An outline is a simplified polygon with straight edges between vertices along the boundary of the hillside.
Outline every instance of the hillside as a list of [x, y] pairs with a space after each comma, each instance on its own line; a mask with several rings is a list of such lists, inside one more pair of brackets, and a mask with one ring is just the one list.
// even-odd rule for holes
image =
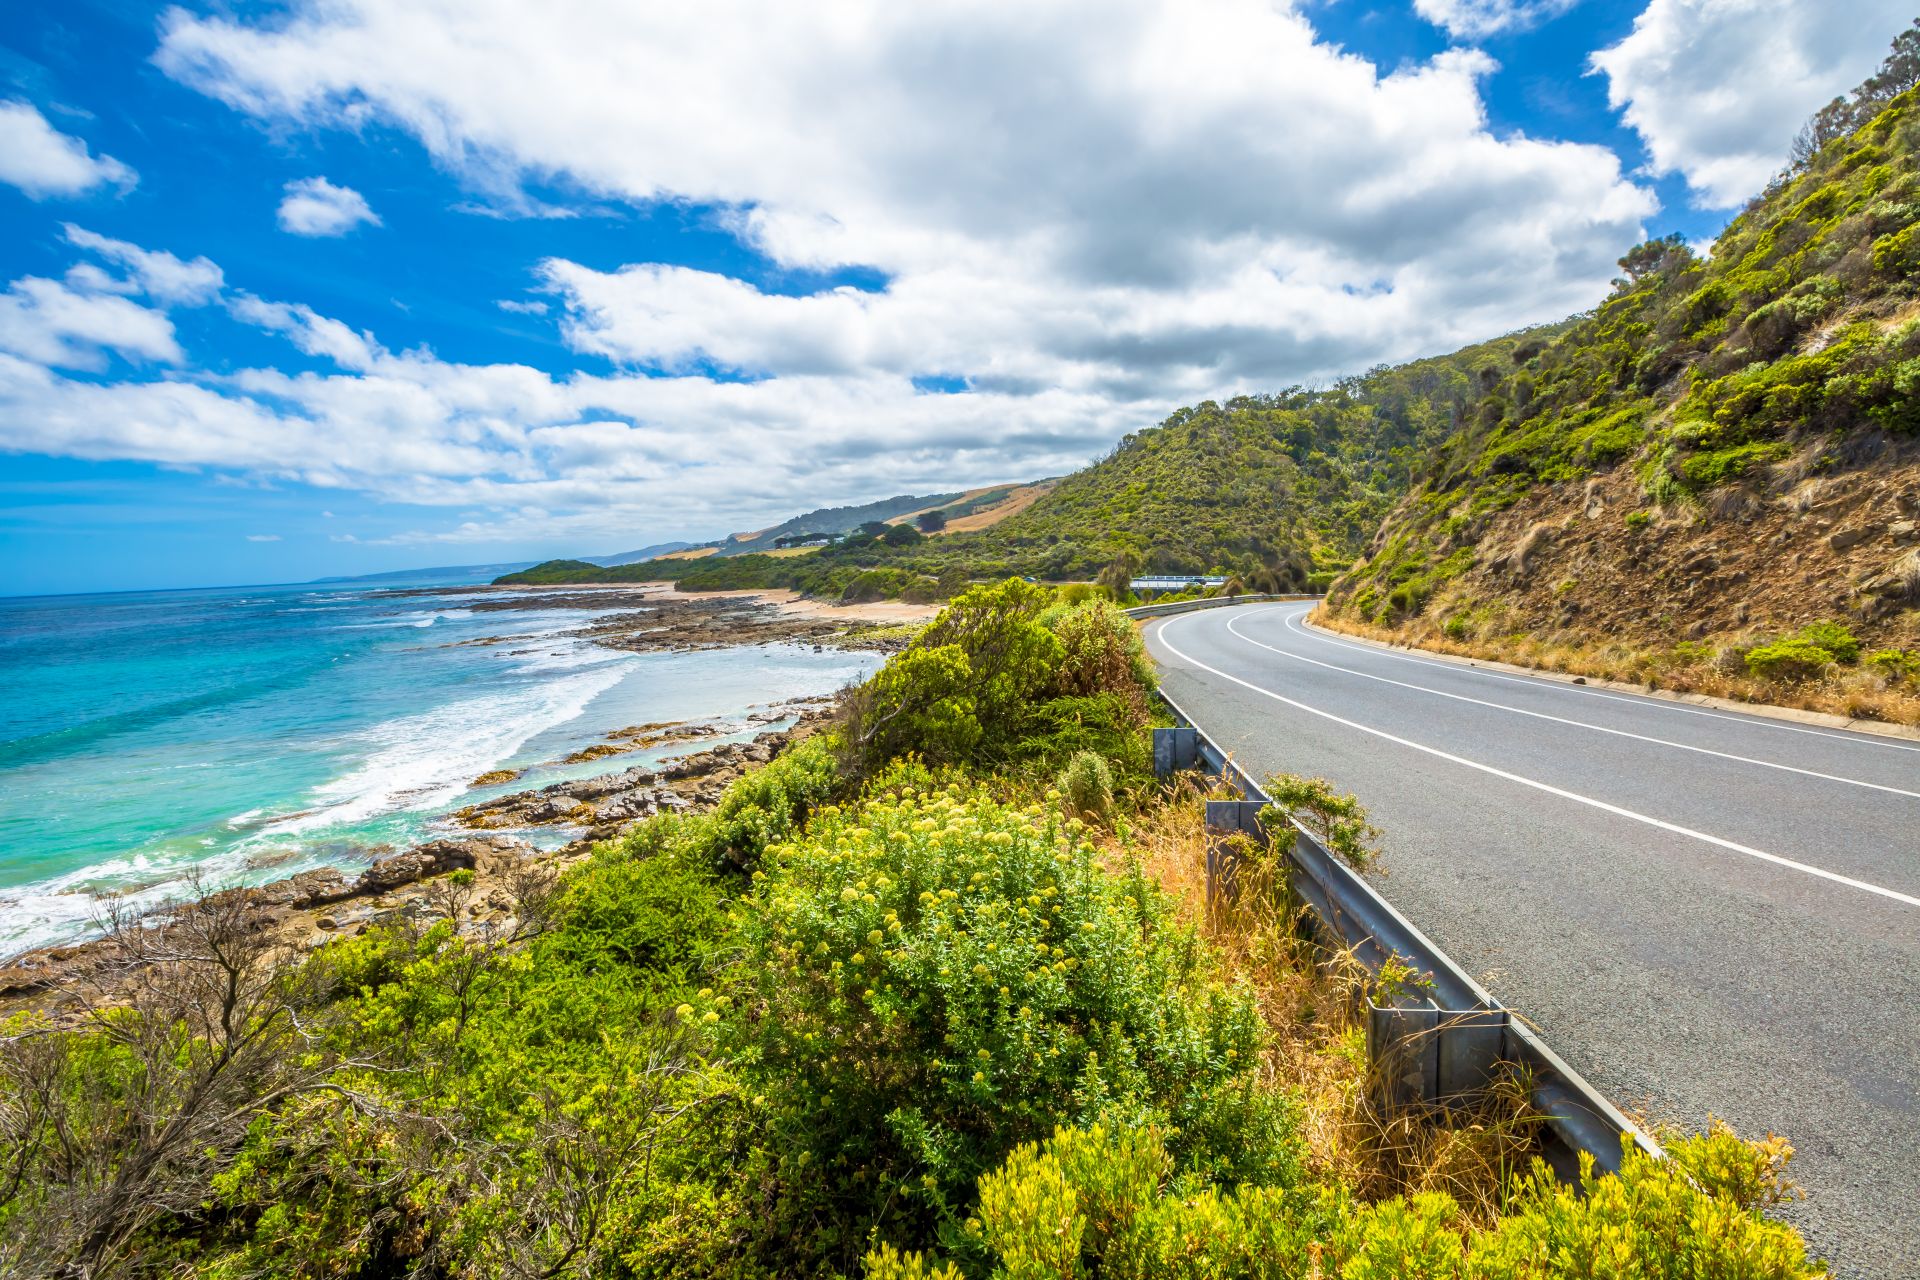
[[[1732, 675], [1768, 674], [1746, 656], [1756, 646], [1825, 620], [1845, 626], [1870, 651], [1920, 648], [1920, 279], [1920, 102], [1911, 88], [1883, 102], [1862, 89], [1857, 128], [1830, 138], [1732, 221], [1704, 260], [1676, 240], [1654, 241], [1629, 253], [1612, 296], [1553, 339], [1516, 348], [1508, 370], [1482, 395], [1329, 598], [1338, 618], [1482, 646], [1609, 644], [1667, 657], [1647, 663], [1715, 666]], [[1895, 679], [1916, 660], [1895, 653], [1880, 662]], [[1847, 665], [1855, 646], [1843, 641], [1827, 655]]]

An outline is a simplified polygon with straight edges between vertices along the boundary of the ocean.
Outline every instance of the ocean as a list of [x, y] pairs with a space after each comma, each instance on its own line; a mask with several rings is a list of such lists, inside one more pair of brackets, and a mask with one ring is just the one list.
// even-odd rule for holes
[[[722, 722], [741, 740], [763, 727], [744, 723], [750, 709], [834, 690], [877, 666], [875, 655], [780, 644], [682, 653], [631, 653], [567, 635], [601, 611], [577, 607], [475, 611], [480, 593], [442, 582], [432, 595], [400, 593], [409, 583], [380, 582], [0, 599], [0, 956], [89, 934], [107, 893], [150, 904], [183, 894], [195, 875], [210, 886], [264, 882], [325, 864], [358, 870], [378, 854], [434, 837], [450, 810], [492, 795], [655, 760], [689, 746], [564, 767], [557, 760], [620, 727], [660, 721]], [[474, 790], [473, 778], [500, 767], [528, 771], [513, 784]]]

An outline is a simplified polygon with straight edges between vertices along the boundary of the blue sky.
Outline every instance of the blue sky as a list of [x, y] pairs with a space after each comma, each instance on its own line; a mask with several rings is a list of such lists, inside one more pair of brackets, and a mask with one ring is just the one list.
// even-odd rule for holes
[[0, 594], [253, 582], [599, 552], [756, 526], [812, 506], [1035, 477], [1073, 468], [1183, 402], [1329, 378], [1567, 314], [1599, 299], [1619, 254], [1646, 233], [1708, 239], [1779, 164], [1799, 119], [1870, 72], [1907, 14], [1876, 0], [1839, 25], [1813, 0], [1344, 0], [840, 6], [831, 25], [795, 5], [401, 0], [169, 7], [96, 0], [35, 1], [0, 12]]

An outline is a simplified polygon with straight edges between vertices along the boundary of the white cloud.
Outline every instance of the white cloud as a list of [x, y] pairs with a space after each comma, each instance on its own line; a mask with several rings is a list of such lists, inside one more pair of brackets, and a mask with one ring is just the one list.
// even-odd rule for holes
[[500, 299], [495, 302], [499, 309], [513, 314], [540, 315], [547, 315], [551, 307], [546, 302], [535, 300]]
[[258, 543], [271, 543], [283, 541], [281, 535], [275, 534], [251, 534], [246, 536], [246, 541]]
[[1414, 7], [1421, 16], [1458, 38], [1475, 39], [1508, 31], [1524, 29], [1572, 10], [1581, 0], [1414, 0]]
[[[1390, 74], [1322, 43], [1300, 13], [1259, 0], [1064, 0], [1060, 3], [673, 6], [566, 0], [534, 12], [509, 0], [423, 0], [405, 11], [370, 0], [332, 0], [259, 25], [171, 11], [158, 61], [171, 73], [276, 126], [406, 128], [477, 191], [504, 203], [525, 180], [599, 201], [668, 199], [706, 208], [780, 268], [877, 267], [885, 287], [795, 295], [679, 265], [540, 264], [566, 339], [599, 373], [448, 364], [423, 351], [399, 353], [301, 304], [227, 294], [228, 312], [330, 363], [323, 373], [258, 368], [101, 386], [21, 365], [0, 371], [0, 446], [216, 468], [362, 491], [459, 513], [417, 538], [502, 542], [721, 530], [826, 502], [1032, 477], [1071, 469], [1183, 402], [1318, 379], [1440, 349], [1592, 305], [1654, 206], [1607, 149], [1490, 133], [1479, 88], [1492, 62], [1465, 49]], [[959, 394], [922, 394], [914, 380], [934, 374], [963, 380]]]
[[148, 250], [124, 241], [109, 238], [65, 222], [63, 228], [66, 240], [80, 249], [91, 251], [123, 268], [127, 274], [123, 280], [114, 280], [91, 264], [80, 264], [69, 272], [69, 283], [78, 283], [94, 291], [141, 292], [163, 304], [200, 305], [216, 299], [225, 285], [222, 270], [203, 255], [186, 262], [168, 252]]
[[1651, 0], [1624, 40], [1593, 55], [1593, 66], [1608, 77], [1610, 102], [1645, 142], [1655, 171], [1682, 173], [1702, 204], [1713, 207], [1735, 206], [1760, 190], [1785, 164], [1792, 139], [1810, 115], [1829, 100], [1852, 89], [1878, 68], [1894, 37], [1913, 17], [1911, 0], [1850, 0], [1842, 7], [1829, 0]]
[[134, 171], [109, 155], [92, 156], [86, 142], [55, 130], [36, 108], [22, 101], [0, 102], [0, 180], [12, 184], [36, 200], [57, 196], [73, 197], [104, 185], [118, 186], [123, 191], [134, 186], [138, 178]]
[[381, 219], [372, 211], [364, 197], [354, 189], [333, 184], [322, 176], [289, 181], [277, 214], [281, 229], [292, 234], [309, 237], [339, 237], [363, 224], [381, 225]]
[[41, 365], [90, 370], [106, 367], [105, 351], [114, 350], [129, 359], [172, 363], [182, 359], [171, 322], [164, 314], [119, 296], [81, 291], [59, 281], [28, 276], [13, 282], [0, 298], [0, 350]]

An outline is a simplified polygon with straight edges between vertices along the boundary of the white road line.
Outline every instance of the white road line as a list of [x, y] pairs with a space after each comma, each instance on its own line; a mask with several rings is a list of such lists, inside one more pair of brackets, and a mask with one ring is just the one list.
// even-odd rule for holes
[[1920, 800], [1920, 792], [1758, 759], [1521, 708], [1403, 681], [1311, 658], [1266, 644], [1241, 632], [1230, 617], [1226, 630], [1242, 641], [1289, 659], [1419, 692], [1564, 725], [1762, 767]]
[[1383, 644], [1346, 639], [1312, 623], [1299, 624], [1310, 608], [1288, 616], [1288, 629], [1330, 645], [1362, 651], [1384, 658], [1581, 696], [1624, 703], [1637, 707], [1712, 718], [1751, 727], [1798, 733], [1859, 745], [1920, 753], [1920, 745], [1897, 742], [1877, 735], [1816, 729], [1792, 724], [1765, 717], [1714, 711], [1654, 698], [1613, 693], [1587, 686], [1577, 686], [1554, 680], [1497, 672], [1481, 667], [1400, 653]]
[[1166, 637], [1173, 624], [1199, 615], [1188, 614], [1160, 626], [1159, 641], [1183, 662], [1288, 706], [1348, 728], [1498, 778], [1749, 857], [1918, 908], [1920, 898], [1711, 835], [1422, 744], [1305, 704], [1196, 660]]

